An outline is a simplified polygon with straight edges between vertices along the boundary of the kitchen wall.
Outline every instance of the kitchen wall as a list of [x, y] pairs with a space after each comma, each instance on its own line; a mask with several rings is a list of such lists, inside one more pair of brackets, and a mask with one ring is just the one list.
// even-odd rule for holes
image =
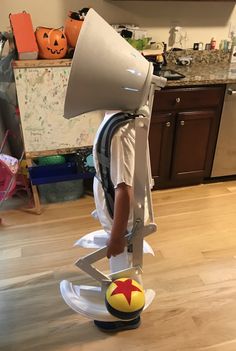
[[181, 1], [177, 2], [167, 1], [123, 1], [101, 0], [24, 0], [1, 0], [0, 23], [0, 30], [5, 30], [9, 25], [8, 17], [9, 13], [15, 13], [24, 10], [31, 13], [34, 27], [41, 25], [44, 26], [58, 27], [63, 25], [66, 15], [69, 10], [77, 10], [83, 7], [92, 7], [110, 23], [134, 23], [148, 30], [148, 34], [156, 41], [164, 41], [168, 43], [170, 26], [177, 25], [183, 27], [188, 34], [187, 47], [192, 47], [192, 43], [201, 41], [207, 44], [213, 36], [215, 37], [218, 45], [221, 39], [227, 39], [229, 30], [230, 23], [236, 24], [236, 7], [234, 2], [203, 2], [191, 2]]

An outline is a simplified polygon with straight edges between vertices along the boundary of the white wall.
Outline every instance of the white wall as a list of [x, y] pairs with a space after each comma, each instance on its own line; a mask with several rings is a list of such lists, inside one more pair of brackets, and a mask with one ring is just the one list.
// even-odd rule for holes
[[92, 7], [110, 23], [134, 23], [147, 30], [153, 40], [168, 42], [170, 26], [176, 23], [187, 31], [189, 39], [187, 43], [187, 47], [192, 47], [193, 42], [197, 42], [201, 41], [207, 44], [214, 35], [218, 45], [221, 39], [227, 39], [229, 30], [230, 23], [236, 24], [236, 7], [234, 2], [229, 2], [222, 0], [222, 2], [191, 2], [181, 1], [177, 2], [167, 1], [123, 1], [101, 0], [1, 0], [0, 21], [0, 30], [4, 30], [9, 26], [8, 13], [15, 13], [24, 10], [31, 13], [34, 27], [41, 25], [43, 26], [58, 27], [63, 25], [66, 15], [69, 10], [77, 10], [83, 7]]

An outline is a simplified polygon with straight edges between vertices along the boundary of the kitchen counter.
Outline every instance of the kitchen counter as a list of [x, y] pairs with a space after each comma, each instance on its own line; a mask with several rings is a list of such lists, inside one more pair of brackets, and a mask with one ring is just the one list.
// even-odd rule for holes
[[169, 80], [167, 83], [167, 87], [178, 86], [203, 85], [227, 84], [228, 83], [236, 83], [236, 64], [222, 63], [216, 63], [212, 64], [193, 64], [189, 66], [181, 66], [172, 64], [165, 67], [165, 69], [171, 69], [176, 71], [186, 76], [178, 80]]
[[[207, 63], [193, 63], [189, 66], [181, 66], [171, 63], [164, 67], [164, 69], [171, 69], [178, 72], [183, 74], [186, 77], [176, 80], [169, 80], [167, 83], [167, 87], [181, 86], [200, 85], [210, 85], [219, 84], [236, 83], [236, 64], [231, 64], [231, 66], [228, 62], [216, 63]], [[63, 59], [59, 60], [35, 60], [15, 61], [12, 66], [16, 69], [28, 68], [32, 68], [59, 67], [70, 67], [71, 63], [71, 59]]]

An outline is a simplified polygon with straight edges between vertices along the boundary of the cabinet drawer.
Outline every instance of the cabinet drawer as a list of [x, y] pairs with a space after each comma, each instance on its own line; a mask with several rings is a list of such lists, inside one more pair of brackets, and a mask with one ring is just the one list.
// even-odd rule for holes
[[190, 109], [219, 106], [221, 104], [224, 90], [224, 86], [220, 87], [201, 87], [169, 89], [164, 90], [156, 91], [153, 105], [153, 111], [174, 110]]

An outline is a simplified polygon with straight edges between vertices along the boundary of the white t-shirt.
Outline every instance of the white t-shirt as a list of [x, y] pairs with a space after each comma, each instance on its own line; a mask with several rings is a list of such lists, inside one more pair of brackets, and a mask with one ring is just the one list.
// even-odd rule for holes
[[[135, 144], [135, 122], [132, 120], [117, 130], [113, 136], [111, 144], [111, 160], [110, 166], [111, 178], [115, 189], [121, 182], [131, 187], [133, 186], [134, 170]], [[104, 125], [107, 121], [114, 113], [105, 114], [105, 117], [96, 134], [93, 149], [94, 166], [97, 174], [94, 180], [93, 186], [96, 211], [97, 216], [102, 226], [107, 233], [111, 233], [112, 223], [113, 221], [108, 212], [103, 189], [100, 180], [99, 182], [100, 176], [98, 160], [97, 159], [96, 148], [98, 137]], [[132, 230], [133, 222], [132, 199], [128, 224], [128, 230]]]

